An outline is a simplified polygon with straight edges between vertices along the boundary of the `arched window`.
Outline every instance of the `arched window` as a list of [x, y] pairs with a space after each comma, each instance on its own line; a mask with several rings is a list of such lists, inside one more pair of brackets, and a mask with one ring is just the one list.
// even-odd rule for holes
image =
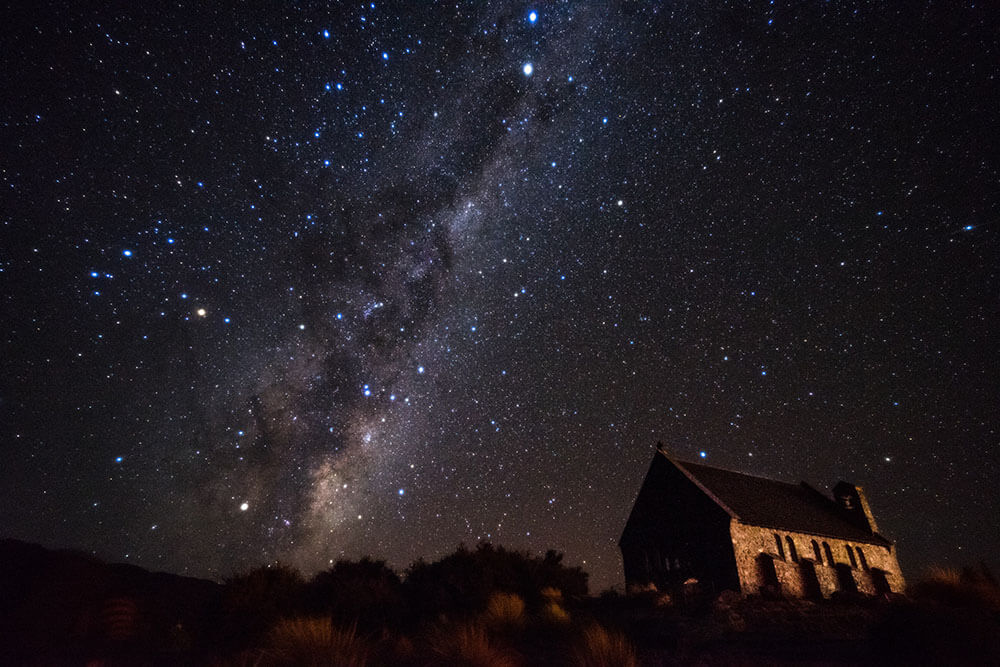
[[789, 554], [790, 558], [793, 562], [798, 562], [798, 557], [796, 548], [794, 542], [790, 536], [786, 536], [786, 540]]
[[778, 556], [783, 560], [785, 560], [785, 554], [783, 544], [781, 539], [779, 535], [776, 533], [773, 535], [775, 540], [777, 551]]
[[852, 568], [857, 568], [857, 562], [852, 547], [849, 545], [844, 545]]
[[828, 566], [834, 566], [835, 564], [832, 551], [828, 543], [824, 541], [822, 545], [827, 561]]
[[862, 547], [855, 547], [859, 559], [862, 567], [865, 570], [869, 570], [869, 566], [867, 562], [866, 558], [861, 548]]
[[812, 540], [811, 543], [815, 559], [818, 563], [822, 563], [822, 557], [819, 545], [815, 540]]

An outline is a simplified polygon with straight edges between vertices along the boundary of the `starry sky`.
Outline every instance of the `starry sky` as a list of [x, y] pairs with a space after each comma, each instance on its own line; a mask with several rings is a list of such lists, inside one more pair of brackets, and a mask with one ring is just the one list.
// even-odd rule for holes
[[1000, 553], [1000, 359], [998, 36], [988, 3], [806, 2], [459, 2], [243, 4], [205, 3], [54, 3], [3, 11], [0, 122], [0, 533], [156, 569], [217, 578], [276, 559], [314, 573], [339, 557], [379, 556], [398, 568], [484, 540], [537, 553], [553, 548], [591, 573], [592, 591], [623, 583], [616, 542], [659, 439], [679, 458], [828, 489], [840, 478], [864, 485], [883, 531], [897, 541], [903, 570], [971, 563]]

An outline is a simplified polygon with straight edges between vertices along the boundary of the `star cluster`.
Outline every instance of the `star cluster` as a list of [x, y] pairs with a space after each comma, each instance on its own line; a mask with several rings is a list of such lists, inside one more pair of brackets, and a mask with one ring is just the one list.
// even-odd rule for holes
[[5, 20], [0, 185], [0, 442], [1, 524], [9, 536], [86, 550], [158, 569], [218, 577], [276, 558], [313, 572], [337, 558], [371, 554], [400, 567], [482, 539], [533, 551], [555, 548], [591, 573], [596, 590], [621, 581], [616, 541], [658, 439], [679, 456], [754, 474], [830, 486], [843, 477], [865, 486], [884, 530], [899, 541], [903, 567], [993, 558], [1000, 546], [989, 526], [1000, 513], [998, 443], [998, 206], [996, 30], [984, 4], [906, 7], [892, 3], [459, 3], [299, 3], [265, 10], [215, 3], [40, 8]]

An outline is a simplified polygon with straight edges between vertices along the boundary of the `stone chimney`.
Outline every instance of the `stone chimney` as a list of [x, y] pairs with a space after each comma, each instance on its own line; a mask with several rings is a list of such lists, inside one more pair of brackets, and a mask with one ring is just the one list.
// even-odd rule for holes
[[838, 505], [851, 515], [852, 519], [859, 525], [868, 529], [873, 533], [878, 533], [878, 527], [862, 487], [841, 480], [834, 486], [833, 495]]

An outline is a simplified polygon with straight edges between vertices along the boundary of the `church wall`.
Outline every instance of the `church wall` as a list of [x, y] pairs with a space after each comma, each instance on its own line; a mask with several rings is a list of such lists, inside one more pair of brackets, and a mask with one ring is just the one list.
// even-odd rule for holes
[[652, 583], [658, 590], [677, 590], [689, 579], [696, 579], [704, 591], [715, 593], [738, 587], [729, 532], [729, 516], [702, 491], [662, 455], [656, 455], [651, 465], [620, 540], [626, 583], [628, 589], [642, 589]]
[[[799, 533], [748, 525], [732, 519], [730, 530], [741, 589], [744, 594], [759, 594], [765, 576], [759, 560], [763, 557], [771, 559], [782, 594], [794, 597], [807, 597], [810, 592], [808, 563], [804, 566], [802, 561], [810, 561], [820, 595], [828, 597], [837, 591], [851, 589], [851, 582], [858, 592], [870, 595], [879, 594], [877, 570], [882, 570], [892, 592], [902, 592], [906, 587], [894, 552], [888, 547], [804, 533]], [[793, 560], [787, 538], [791, 538], [799, 563]], [[816, 558], [812, 543], [814, 539], [820, 549], [820, 559]], [[831, 566], [824, 544], [828, 545], [834, 562]], [[780, 536], [782, 545], [780, 551], [774, 536]], [[847, 546], [852, 548], [853, 564], [848, 555]], [[864, 558], [863, 562], [857, 551], [859, 546]], [[844, 572], [838, 574], [838, 567]]]

